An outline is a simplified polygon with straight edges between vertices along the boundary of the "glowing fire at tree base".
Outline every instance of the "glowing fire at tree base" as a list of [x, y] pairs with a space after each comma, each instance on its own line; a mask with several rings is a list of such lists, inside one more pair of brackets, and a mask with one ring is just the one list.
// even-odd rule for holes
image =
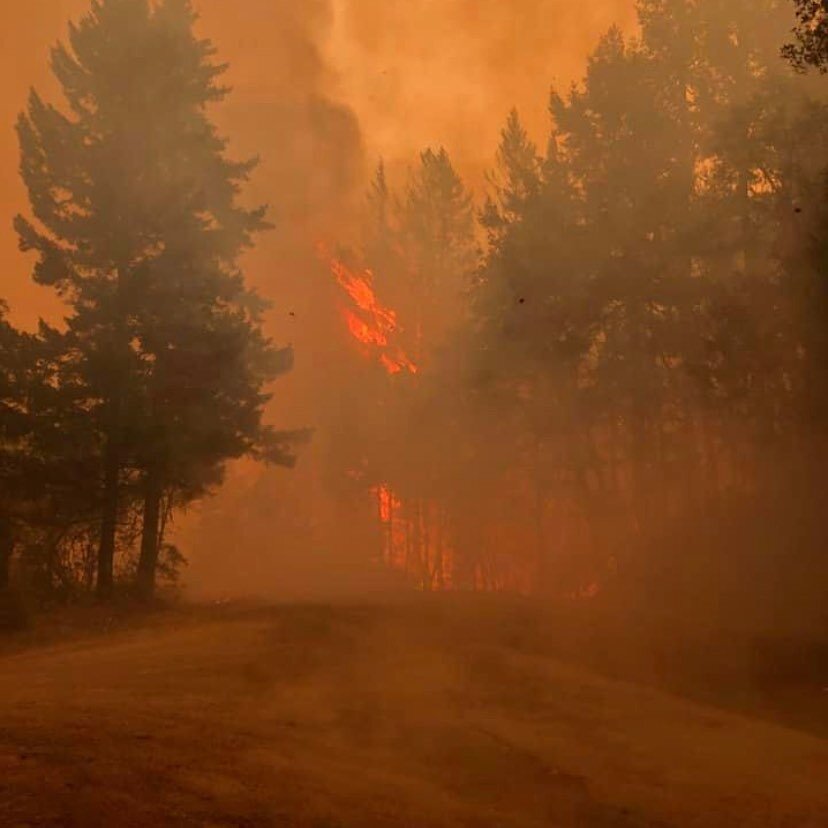
[[[446, 511], [440, 503], [429, 497], [401, 498], [389, 483], [379, 483], [370, 488], [370, 496], [375, 500], [381, 564], [405, 575], [412, 585], [425, 591], [468, 589], [483, 591], [507, 591], [529, 594], [536, 579], [531, 563], [516, 569], [514, 563], [504, 571], [497, 548], [501, 541], [495, 532], [490, 540], [491, 549], [480, 546], [459, 556], [453, 535], [449, 530]], [[327, 264], [334, 279], [348, 300], [341, 310], [341, 316], [353, 341], [359, 345], [364, 356], [376, 360], [389, 377], [405, 374], [418, 375], [419, 368], [393, 340], [401, 331], [397, 312], [382, 303], [375, 290], [373, 273], [369, 270], [355, 271], [320, 245], [318, 254]], [[598, 584], [591, 584], [570, 596], [574, 600], [590, 600], [600, 592]]]

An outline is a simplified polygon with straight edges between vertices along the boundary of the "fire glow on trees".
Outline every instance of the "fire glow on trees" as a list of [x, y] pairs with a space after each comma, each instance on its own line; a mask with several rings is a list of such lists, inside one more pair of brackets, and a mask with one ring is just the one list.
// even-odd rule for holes
[[[382, 564], [402, 574], [413, 584], [425, 591], [461, 589], [531, 593], [533, 578], [532, 565], [527, 561], [516, 566], [513, 560], [521, 555], [508, 556], [512, 563], [504, 569], [497, 550], [515, 545], [531, 548], [532, 542], [529, 536], [523, 537], [520, 530], [499, 520], [490, 530], [488, 539], [479, 539], [473, 560], [466, 560], [458, 551], [445, 506], [432, 496], [422, 494], [402, 497], [390, 482], [382, 479], [371, 482], [371, 476], [360, 473], [349, 476], [363, 481], [375, 503], [377, 524], [380, 530], [379, 547]], [[329, 253], [323, 245], [319, 245], [318, 251], [344, 295], [341, 318], [352, 339], [360, 345], [363, 357], [379, 362], [389, 378], [401, 375], [419, 375], [418, 367], [393, 340], [401, 330], [398, 314], [381, 302], [375, 291], [373, 273], [369, 270], [356, 271]], [[589, 585], [569, 595], [572, 600], [592, 600], [601, 588], [591, 581]], [[389, 393], [393, 393], [393, 382], [389, 387]]]
[[[386, 565], [409, 576], [424, 590], [450, 588], [451, 553], [437, 529], [437, 522], [428, 518], [439, 510], [438, 504], [415, 499], [411, 502], [404, 502], [388, 483], [383, 482], [371, 487], [371, 494], [376, 499], [378, 520], [381, 531], [382, 560]], [[397, 313], [383, 304], [375, 293], [373, 273], [369, 270], [357, 272], [335, 257], [329, 255], [321, 244], [318, 253], [328, 262], [332, 276], [350, 301], [342, 310], [342, 317], [353, 339], [362, 345], [367, 356], [376, 358], [389, 376], [419, 374], [418, 367], [393, 340], [400, 329]]]

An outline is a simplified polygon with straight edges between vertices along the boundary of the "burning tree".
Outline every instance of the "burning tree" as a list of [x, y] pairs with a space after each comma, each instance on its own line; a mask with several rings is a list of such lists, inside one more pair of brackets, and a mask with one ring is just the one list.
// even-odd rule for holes
[[445, 584], [538, 591], [583, 599], [668, 578], [683, 566], [667, 552], [685, 525], [713, 527], [727, 505], [777, 491], [759, 467], [769, 446], [803, 477], [814, 462], [797, 448], [812, 443], [804, 418], [824, 421], [824, 246], [822, 236], [824, 106], [813, 80], [797, 78], [777, 53], [790, 11], [782, 2], [649, 2], [638, 4], [643, 37], [630, 41], [616, 28], [605, 34], [591, 56], [583, 83], [551, 99], [552, 128], [544, 150], [533, 143], [514, 112], [503, 129], [489, 201], [481, 214], [488, 245], [478, 267], [469, 199], [445, 152], [425, 152], [401, 197], [393, 192], [382, 167], [373, 181], [364, 258], [376, 275], [365, 282], [395, 310], [394, 325], [351, 323], [353, 335], [374, 347], [385, 347], [383, 328], [418, 367], [418, 376], [392, 392], [402, 403], [363, 482], [379, 496], [377, 511], [386, 530], [386, 556], [424, 588]]
[[[476, 258], [473, 212], [470, 198], [444, 149], [424, 151], [401, 200], [390, 192], [384, 169], [381, 165], [371, 190], [364, 256], [373, 267], [354, 270], [335, 260], [330, 271], [348, 299], [342, 314], [345, 324], [366, 357], [377, 360], [388, 376], [384, 392], [386, 416], [381, 433], [365, 435], [366, 455], [374, 458], [361, 477], [364, 489], [376, 499], [376, 512], [381, 528], [383, 556], [388, 564], [406, 573], [423, 589], [446, 588], [454, 579], [456, 525], [452, 526], [442, 494], [447, 488], [448, 453], [445, 438], [449, 433], [443, 419], [450, 407], [440, 410], [433, 404], [438, 355], [448, 343], [461, 312], [463, 298]], [[378, 294], [393, 301], [393, 311]]]

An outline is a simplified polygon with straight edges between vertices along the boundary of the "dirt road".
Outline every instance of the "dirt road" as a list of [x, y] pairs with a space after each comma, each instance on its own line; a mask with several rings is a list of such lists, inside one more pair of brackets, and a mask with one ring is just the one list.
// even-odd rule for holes
[[828, 826], [828, 742], [813, 736], [716, 711], [650, 690], [593, 676], [442, 613], [419, 613], [416, 607], [376, 608], [292, 607], [222, 615], [0, 656], [0, 826], [563, 826], [683, 826], [817, 828]]

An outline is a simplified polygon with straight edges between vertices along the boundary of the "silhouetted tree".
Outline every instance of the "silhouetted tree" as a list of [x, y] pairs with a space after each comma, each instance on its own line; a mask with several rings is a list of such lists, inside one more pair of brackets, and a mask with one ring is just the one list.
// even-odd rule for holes
[[290, 364], [260, 333], [261, 303], [246, 286], [235, 264], [239, 254], [265, 226], [264, 208], [249, 210], [238, 205], [236, 196], [256, 162], [235, 163], [225, 157], [225, 143], [207, 117], [206, 107], [227, 93], [217, 80], [225, 68], [213, 62], [214, 47], [193, 34], [194, 13], [189, 0], [93, 0], [90, 12], [69, 30], [69, 44], [52, 49], [52, 68], [69, 106], [65, 114], [33, 93], [19, 124], [22, 175], [29, 192], [35, 223], [17, 218], [22, 248], [40, 253], [34, 279], [55, 287], [71, 306], [66, 344], [74, 378], [97, 434], [101, 487], [97, 587], [102, 596], [111, 592], [119, 524], [132, 503], [142, 503], [144, 531], [139, 569], [142, 588], [150, 592], [157, 557], [163, 495], [187, 500], [219, 480], [222, 461], [258, 449], [284, 460], [283, 440], [261, 426], [265, 384]]
[[[473, 335], [464, 342], [477, 366], [477, 401], [498, 415], [500, 430], [481, 432], [478, 454], [490, 465], [473, 478], [534, 481], [516, 508], [535, 513], [537, 562], [566, 560], [569, 547], [602, 551], [575, 580], [607, 567], [640, 567], [629, 555], [656, 525], [759, 485], [758, 458], [772, 451], [798, 465], [795, 447], [812, 444], [800, 433], [804, 401], [825, 383], [809, 368], [820, 351], [818, 336], [806, 334], [802, 311], [814, 305], [814, 266], [803, 259], [822, 187], [820, 146], [827, 123], [816, 86], [794, 76], [778, 57], [778, 33], [784, 31], [790, 8], [776, 0], [761, 3], [672, 0], [644, 0], [639, 5], [642, 39], [628, 41], [614, 28], [591, 55], [584, 81], [565, 96], [552, 96], [553, 133], [543, 161], [513, 113], [504, 128], [492, 195], [482, 214], [490, 245], [473, 294]], [[543, 523], [548, 504], [555, 514]]]
[[30, 338], [14, 329], [6, 319], [6, 306], [0, 301], [0, 593], [9, 586], [11, 560], [15, 545], [19, 540], [19, 522], [22, 516], [20, 512], [24, 495], [21, 485], [25, 466], [26, 438], [31, 428], [28, 410], [27, 386], [31, 355]]

